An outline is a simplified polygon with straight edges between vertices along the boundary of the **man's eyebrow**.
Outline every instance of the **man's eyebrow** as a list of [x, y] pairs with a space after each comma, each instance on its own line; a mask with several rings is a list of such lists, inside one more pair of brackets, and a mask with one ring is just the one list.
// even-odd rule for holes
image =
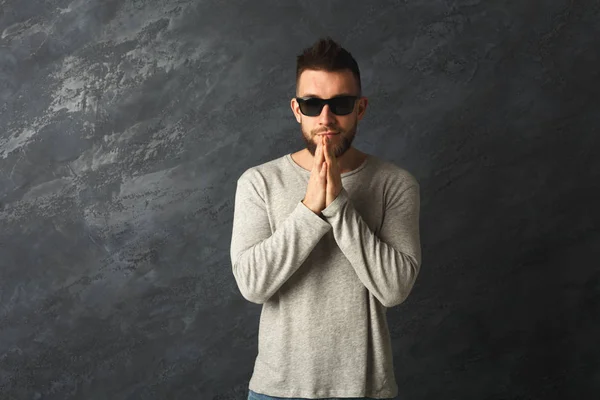
[[[310, 93], [302, 96], [297, 96], [300, 97], [312, 97], [322, 99], [320, 96]], [[338, 94], [334, 96], [333, 97], [333, 98], [347, 96], [354, 96], [353, 94], [349, 93], [341, 93], [343, 94]]]

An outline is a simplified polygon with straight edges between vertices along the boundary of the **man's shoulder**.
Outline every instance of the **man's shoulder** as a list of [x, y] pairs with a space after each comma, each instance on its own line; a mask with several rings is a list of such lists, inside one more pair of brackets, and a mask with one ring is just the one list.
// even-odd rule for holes
[[395, 161], [391, 161], [371, 154], [369, 154], [370, 162], [375, 173], [375, 175], [383, 179], [384, 181], [403, 186], [403, 187], [418, 186], [419, 184], [415, 176], [401, 164]]
[[256, 182], [257, 179], [261, 181], [268, 180], [274, 176], [282, 174], [286, 155], [280, 157], [264, 162], [248, 168], [241, 174], [238, 180], [249, 180], [252, 182]]

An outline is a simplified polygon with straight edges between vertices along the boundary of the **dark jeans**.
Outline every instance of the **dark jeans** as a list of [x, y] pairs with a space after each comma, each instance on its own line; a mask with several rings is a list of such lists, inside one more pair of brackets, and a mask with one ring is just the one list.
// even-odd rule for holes
[[[268, 395], [257, 393], [249, 390], [248, 400], [308, 400], [305, 398], [288, 398], [268, 396]], [[354, 397], [350, 398], [344, 397], [346, 398], [324, 398], [319, 400], [394, 400], [392, 399], [377, 399], [365, 397]], [[316, 400], [315, 398], [311, 400]]]

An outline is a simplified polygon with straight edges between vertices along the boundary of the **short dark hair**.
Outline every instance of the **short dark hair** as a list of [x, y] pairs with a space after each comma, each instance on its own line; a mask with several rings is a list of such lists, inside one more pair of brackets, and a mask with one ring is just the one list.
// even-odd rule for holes
[[359, 92], [357, 96], [362, 96], [362, 92], [359, 67], [356, 61], [351, 54], [328, 36], [317, 40], [311, 47], [305, 48], [301, 54], [297, 56], [296, 87], [298, 87], [300, 77], [303, 71], [308, 70], [322, 70], [330, 72], [334, 72], [344, 70], [350, 70], [353, 74], [358, 85]]

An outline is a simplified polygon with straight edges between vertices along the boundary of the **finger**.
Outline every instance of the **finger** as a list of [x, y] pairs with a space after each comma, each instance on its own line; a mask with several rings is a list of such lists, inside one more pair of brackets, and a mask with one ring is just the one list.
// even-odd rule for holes
[[329, 145], [326, 140], [324, 146], [324, 157], [326, 161], [329, 161]]
[[319, 142], [318, 144], [317, 142], [317, 147], [315, 151], [313, 163], [313, 168], [318, 172], [320, 172], [322, 161], [322, 147]]
[[337, 165], [337, 159], [336, 159], [334, 150], [332, 148], [332, 150], [328, 152], [328, 160], [333, 171], [334, 172], [336, 171]]
[[318, 149], [317, 162], [321, 163], [323, 159], [323, 150], [324, 152], [322, 140], [320, 141], [318, 141], [317, 148]]

